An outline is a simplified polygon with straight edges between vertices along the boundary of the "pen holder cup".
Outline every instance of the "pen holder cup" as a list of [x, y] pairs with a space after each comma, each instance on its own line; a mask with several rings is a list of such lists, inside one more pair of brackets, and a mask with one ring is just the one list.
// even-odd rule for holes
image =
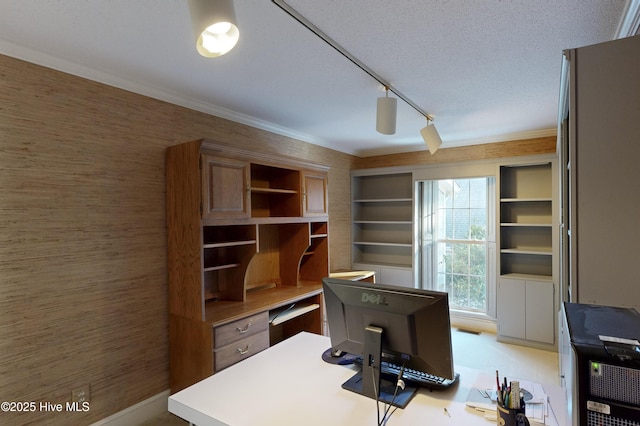
[[498, 418], [498, 425], [503, 426], [530, 426], [529, 422], [525, 414], [525, 406], [523, 405], [519, 409], [506, 408], [499, 405], [497, 406]]

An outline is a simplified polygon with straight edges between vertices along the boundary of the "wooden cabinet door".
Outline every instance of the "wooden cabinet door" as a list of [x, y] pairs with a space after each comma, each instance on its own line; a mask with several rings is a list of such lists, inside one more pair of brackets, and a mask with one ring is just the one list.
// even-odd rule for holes
[[207, 219], [236, 218], [246, 218], [250, 216], [249, 177], [249, 163], [241, 161], [211, 156], [204, 154], [202, 158], [202, 218]]
[[327, 201], [327, 178], [326, 174], [309, 172], [303, 172], [302, 174], [304, 191], [303, 196], [303, 216], [328, 216]]

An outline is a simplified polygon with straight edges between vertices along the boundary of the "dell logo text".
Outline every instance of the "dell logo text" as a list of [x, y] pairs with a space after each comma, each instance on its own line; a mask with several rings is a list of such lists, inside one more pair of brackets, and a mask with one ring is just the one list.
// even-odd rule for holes
[[363, 291], [361, 301], [364, 303], [368, 303], [382, 305], [386, 305], [388, 304], [386, 299], [387, 298], [383, 296], [378, 294], [372, 294], [364, 293]]

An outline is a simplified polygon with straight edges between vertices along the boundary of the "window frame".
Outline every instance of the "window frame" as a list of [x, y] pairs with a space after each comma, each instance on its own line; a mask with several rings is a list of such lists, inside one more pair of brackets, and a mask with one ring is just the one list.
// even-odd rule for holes
[[[450, 179], [488, 178], [487, 191], [487, 228], [485, 246], [486, 244], [486, 312], [452, 309], [452, 315], [495, 319], [497, 311], [496, 304], [497, 282], [496, 227], [497, 195], [497, 168], [495, 164], [478, 164], [470, 166], [443, 166], [414, 173], [415, 195], [414, 217], [415, 221], [415, 245], [416, 249], [415, 270], [415, 280], [417, 288], [429, 288], [429, 285], [425, 285], [422, 271], [426, 269], [434, 272], [430, 283], [436, 283], [437, 269], [433, 268], [435, 257], [434, 252], [436, 245], [424, 245], [422, 193], [421, 182]], [[427, 227], [428, 231], [433, 234], [435, 225], [432, 221]], [[438, 220], [434, 214], [425, 220], [430, 221]]]

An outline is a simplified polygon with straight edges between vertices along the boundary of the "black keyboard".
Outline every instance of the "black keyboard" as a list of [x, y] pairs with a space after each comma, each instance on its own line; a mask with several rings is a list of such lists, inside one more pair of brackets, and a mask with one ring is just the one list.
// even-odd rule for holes
[[[453, 379], [448, 379], [432, 375], [424, 372], [411, 369], [405, 367], [402, 378], [408, 385], [412, 385], [434, 389], [445, 389], [456, 383], [459, 378], [459, 374], [455, 373]], [[381, 373], [384, 374], [396, 377], [399, 375], [401, 368], [399, 365], [385, 361], [381, 361]], [[362, 357], [357, 357], [354, 361], [355, 364], [362, 367]]]

